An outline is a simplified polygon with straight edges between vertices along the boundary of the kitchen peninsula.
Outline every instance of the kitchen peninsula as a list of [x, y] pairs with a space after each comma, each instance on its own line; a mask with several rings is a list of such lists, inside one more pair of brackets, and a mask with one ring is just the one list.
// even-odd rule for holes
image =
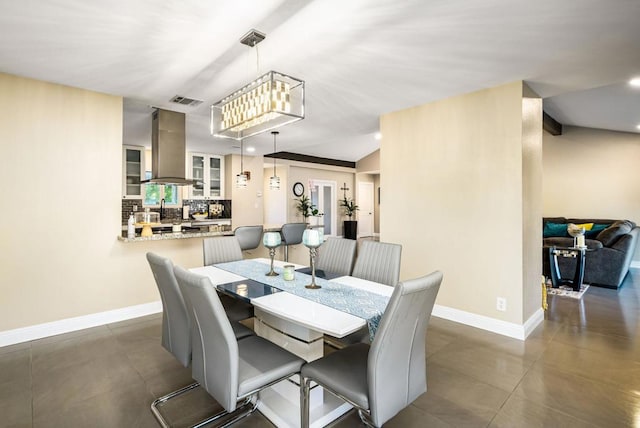
[[213, 231], [204, 232], [200, 231], [170, 232], [159, 232], [147, 237], [137, 236], [133, 238], [129, 238], [125, 236], [118, 236], [118, 240], [126, 243], [147, 241], [168, 240], [198, 238], [203, 238], [221, 236], [233, 235], [232, 231], [217, 232]]
[[[123, 225], [122, 230], [122, 234], [118, 236], [118, 240], [124, 242], [134, 242], [179, 239], [202, 238], [218, 236], [233, 235], [230, 219], [204, 219], [206, 220], [190, 221], [160, 223], [152, 228], [153, 232], [153, 236], [141, 236], [137, 231], [135, 237], [131, 238], [127, 237], [127, 226]], [[173, 230], [177, 225], [180, 229], [179, 231]]]

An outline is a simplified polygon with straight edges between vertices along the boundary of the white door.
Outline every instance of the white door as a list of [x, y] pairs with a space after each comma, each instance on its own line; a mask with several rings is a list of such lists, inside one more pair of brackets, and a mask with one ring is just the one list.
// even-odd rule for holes
[[358, 197], [357, 204], [359, 208], [357, 212], [358, 222], [358, 237], [366, 237], [373, 236], [374, 232], [374, 184], [370, 182], [358, 182]]
[[311, 202], [323, 215], [318, 220], [324, 227], [323, 231], [325, 236], [335, 236], [337, 223], [336, 219], [337, 217], [336, 181], [316, 180], [310, 180], [309, 187], [311, 195], [310, 198]]

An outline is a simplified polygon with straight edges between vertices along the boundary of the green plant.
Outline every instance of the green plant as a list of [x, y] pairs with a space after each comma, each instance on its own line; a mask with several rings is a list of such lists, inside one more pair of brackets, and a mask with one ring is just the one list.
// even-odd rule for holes
[[348, 198], [345, 196], [340, 202], [340, 206], [344, 208], [345, 210], [345, 214], [349, 217], [350, 221], [352, 217], [359, 208], [355, 203], [356, 202], [352, 199]]
[[317, 215], [313, 213], [314, 209], [317, 214], [318, 211], [314, 204], [312, 204], [310, 200], [307, 196], [303, 194], [300, 198], [296, 199], [296, 208], [302, 215], [305, 220], [310, 216]]

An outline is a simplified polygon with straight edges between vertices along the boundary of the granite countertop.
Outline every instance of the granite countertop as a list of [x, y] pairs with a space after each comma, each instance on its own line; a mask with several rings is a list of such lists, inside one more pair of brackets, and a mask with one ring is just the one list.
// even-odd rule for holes
[[[187, 227], [194, 227], [211, 225], [220, 224], [231, 224], [231, 218], [211, 218], [213, 219], [195, 220], [184, 220], [176, 219], [175, 222]], [[157, 226], [153, 226], [153, 228], [166, 227], [170, 227], [174, 224], [174, 220], [167, 219], [163, 219]], [[127, 221], [122, 223], [123, 230], [127, 230], [128, 225]], [[138, 225], [134, 227], [138, 229], [142, 227]]]
[[229, 236], [233, 235], [233, 231], [217, 232], [204, 232], [191, 231], [187, 232], [178, 232], [174, 233], [172, 232], [156, 233], [149, 237], [136, 236], [135, 238], [128, 238], [125, 236], [118, 236], [117, 239], [122, 242], [129, 243], [134, 242], [153, 241], [168, 240], [211, 237], [224, 236]]

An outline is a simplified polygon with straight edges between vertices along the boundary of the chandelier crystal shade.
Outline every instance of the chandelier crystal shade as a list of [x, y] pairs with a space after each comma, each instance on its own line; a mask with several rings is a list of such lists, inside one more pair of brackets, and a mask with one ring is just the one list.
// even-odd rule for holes
[[211, 134], [218, 137], [228, 138], [239, 140], [295, 122], [304, 118], [304, 81], [292, 77], [275, 71], [270, 71], [219, 101], [211, 106]]

